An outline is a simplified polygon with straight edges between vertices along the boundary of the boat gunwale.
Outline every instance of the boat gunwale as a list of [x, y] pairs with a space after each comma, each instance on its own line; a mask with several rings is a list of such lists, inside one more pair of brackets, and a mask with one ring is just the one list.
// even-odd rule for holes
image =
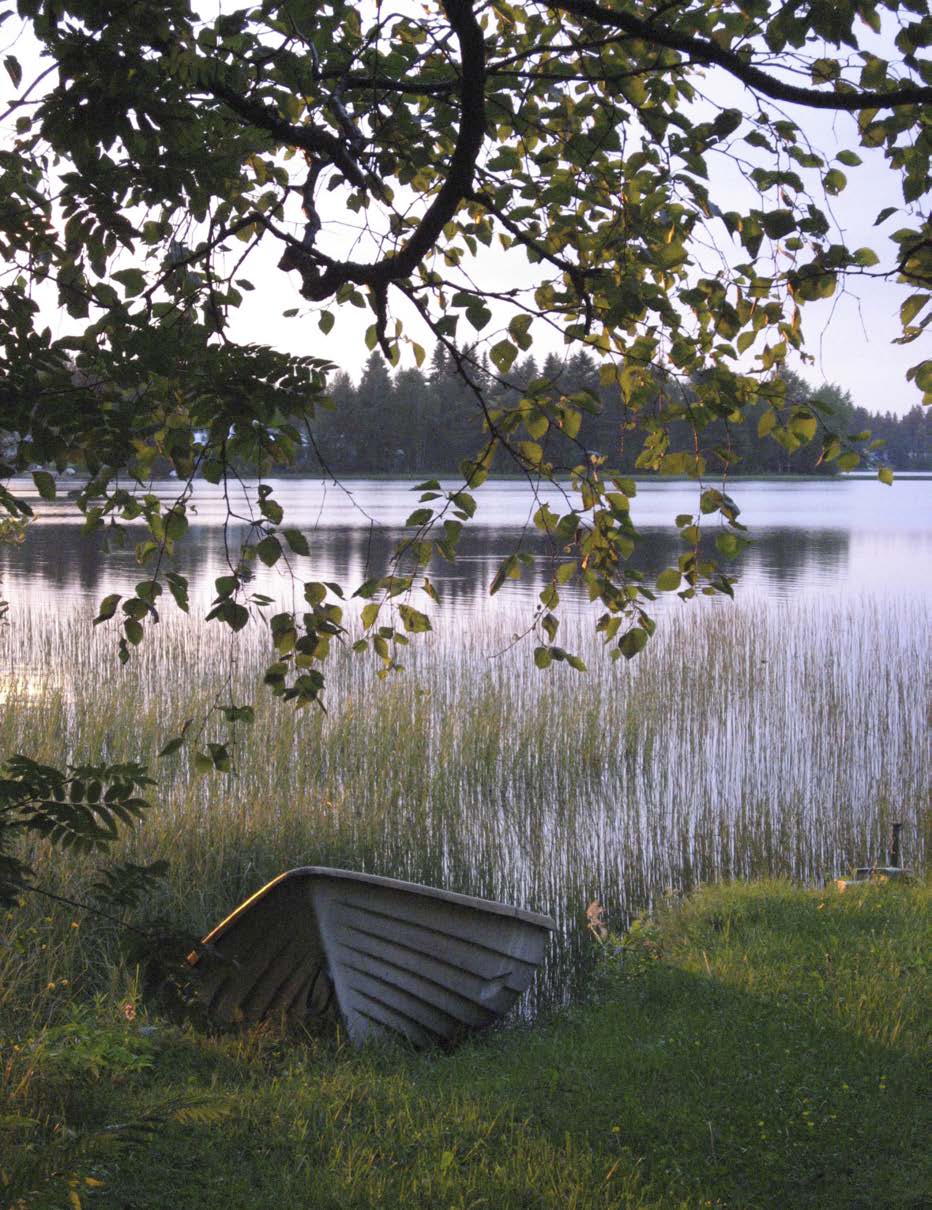
[[[432, 898], [485, 913], [501, 916], [555, 932], [558, 927], [551, 917], [500, 902], [379, 875], [328, 867], [302, 866], [282, 873], [264, 885], [245, 900], [203, 938], [200, 944], [206, 946], [215, 941], [259, 900], [278, 885], [289, 879], [318, 877], [366, 884], [417, 896]], [[195, 965], [200, 955], [192, 955], [193, 960]]]

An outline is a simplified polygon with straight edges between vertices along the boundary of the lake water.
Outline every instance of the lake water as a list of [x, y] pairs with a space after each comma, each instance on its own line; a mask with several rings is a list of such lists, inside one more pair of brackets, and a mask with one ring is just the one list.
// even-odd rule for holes
[[[778, 601], [817, 594], [867, 594], [925, 600], [932, 585], [932, 479], [898, 479], [892, 489], [876, 481], [848, 477], [841, 480], [750, 480], [730, 485], [755, 543], [728, 567], [740, 574], [742, 599]], [[290, 524], [303, 528], [313, 549], [310, 561], [295, 561], [302, 577], [338, 581], [352, 589], [361, 581], [384, 571], [418, 497], [407, 481], [351, 480], [340, 486], [321, 481], [269, 480]], [[548, 547], [530, 520], [539, 503], [547, 500], [556, 511], [566, 511], [555, 488], [532, 492], [525, 482], [488, 482], [478, 493], [479, 510], [464, 532], [456, 564], [435, 563], [430, 575], [446, 592], [448, 612], [473, 614], [489, 608], [488, 586], [502, 557], [519, 547], [537, 554], [540, 567], [500, 593], [495, 607], [509, 609], [531, 602], [548, 576]], [[13, 481], [11, 490], [30, 498], [39, 515], [23, 548], [0, 550], [0, 568], [7, 600], [33, 604], [50, 596], [74, 602], [130, 587], [141, 577], [131, 554], [100, 555], [101, 536], [81, 537], [79, 513], [64, 500], [42, 504], [29, 481]], [[248, 527], [235, 524], [225, 531], [226, 509], [222, 491], [203, 484], [195, 496], [192, 526], [178, 559], [201, 599], [210, 596], [214, 577], [227, 571], [226, 548], [236, 549]], [[676, 514], [697, 511], [696, 486], [682, 482], [641, 482], [631, 515], [643, 536], [637, 559], [651, 573], [674, 562], [683, 548], [671, 526]], [[276, 598], [290, 596], [290, 580], [283, 572], [259, 567], [253, 588]], [[233, 504], [242, 517], [255, 513], [254, 484], [249, 484]], [[156, 482], [154, 492], [168, 501], [178, 493], [177, 482]], [[714, 522], [705, 517], [704, 524], [714, 534]]]
[[[493, 481], [478, 491], [479, 511], [465, 531], [457, 561], [430, 569], [444, 602], [438, 611], [419, 593], [415, 603], [433, 613], [435, 630], [408, 649], [405, 674], [378, 681], [373, 658], [337, 651], [327, 665], [327, 713], [284, 708], [257, 683], [269, 657], [267, 636], [258, 624], [233, 640], [226, 628], [198, 623], [248, 524], [226, 527], [222, 494], [201, 489], [178, 563], [192, 582], [192, 619], [165, 605], [162, 623], [123, 669], [115, 659], [116, 625], [90, 627], [99, 599], [143, 578], [128, 552], [102, 557], [99, 536], [85, 538], [67, 502], [40, 504], [23, 546], [0, 548], [1, 593], [10, 603], [8, 624], [0, 628], [0, 751], [26, 751], [42, 759], [140, 758], [159, 774], [158, 807], [132, 844], [132, 860], [171, 859], [174, 883], [161, 909], [196, 932], [284, 868], [310, 863], [362, 869], [516, 903], [553, 914], [562, 928], [536, 995], [541, 1003], [562, 1000], [587, 969], [593, 946], [585, 931], [585, 905], [599, 898], [617, 927], [665, 893], [719, 877], [779, 875], [817, 882], [884, 855], [891, 822], [901, 820], [908, 864], [924, 868], [930, 782], [929, 707], [932, 481], [900, 478], [893, 486], [850, 478], [837, 481], [745, 481], [730, 485], [755, 542], [736, 565], [738, 597], [657, 602], [658, 632], [637, 660], [609, 662], [592, 631], [596, 610], [568, 589], [559, 641], [585, 658], [590, 672], [535, 670], [529, 645], [511, 642], [530, 622], [552, 555], [529, 522], [536, 505], [524, 483]], [[285, 479], [273, 485], [290, 523], [306, 532], [312, 555], [294, 561], [298, 579], [338, 580], [349, 590], [383, 571], [418, 499], [407, 482], [352, 481], [342, 486]], [[235, 777], [197, 777], [186, 752], [160, 763], [156, 752], [190, 718], [209, 717], [199, 744], [211, 738], [210, 704], [223, 696], [256, 703], [256, 721], [243, 733]], [[631, 511], [644, 536], [637, 558], [652, 573], [675, 562], [681, 548], [671, 518], [697, 508], [693, 484], [642, 483]], [[520, 545], [540, 557], [533, 570], [491, 599], [487, 589], [500, 560]], [[277, 568], [259, 568], [249, 587], [293, 607], [293, 582]], [[167, 481], [155, 489], [170, 500], [179, 486]], [[249, 497], [234, 506], [248, 519]]]

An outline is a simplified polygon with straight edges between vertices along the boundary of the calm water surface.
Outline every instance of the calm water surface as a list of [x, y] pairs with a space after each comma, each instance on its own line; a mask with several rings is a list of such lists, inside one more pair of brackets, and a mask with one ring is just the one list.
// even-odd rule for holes
[[[755, 543], [727, 568], [740, 577], [742, 600], [778, 600], [814, 594], [869, 594], [909, 599], [927, 597], [932, 583], [932, 480], [899, 478], [891, 489], [873, 480], [847, 478], [837, 481], [738, 480], [729, 488]], [[319, 481], [271, 480], [275, 496], [285, 508], [285, 522], [305, 530], [313, 550], [310, 559], [294, 561], [300, 577], [337, 580], [351, 591], [362, 580], [384, 572], [418, 498], [410, 482], [351, 480], [340, 486]], [[530, 521], [541, 500], [564, 512], [558, 490], [541, 490], [538, 501], [524, 482], [489, 482], [478, 492], [479, 510], [464, 532], [456, 564], [435, 563], [430, 575], [445, 591], [448, 613], [488, 611], [488, 586], [501, 559], [518, 547], [534, 553], [539, 565], [522, 582], [507, 584], [493, 607], [511, 609], [535, 600], [554, 553]], [[76, 608], [84, 597], [98, 599], [104, 592], [129, 588], [141, 577], [131, 553], [101, 554], [101, 535], [82, 536], [78, 512], [63, 499], [47, 505], [33, 498], [38, 517], [23, 548], [0, 550], [0, 568], [7, 600], [35, 605], [44, 598], [68, 599]], [[188, 537], [179, 549], [179, 568], [189, 575], [195, 593], [208, 598], [214, 578], [227, 570], [226, 550], [236, 550], [249, 531], [245, 523], [224, 526], [227, 512], [221, 491], [204, 484], [197, 489]], [[671, 526], [676, 514], [697, 511], [695, 485], [682, 482], [640, 482], [631, 515], [644, 536], [633, 562], [653, 573], [674, 562], [683, 548]], [[283, 572], [258, 568], [253, 588], [287, 601], [292, 585]], [[248, 484], [234, 506], [243, 518], [255, 512], [254, 484]], [[172, 500], [179, 485], [168, 480], [154, 485], [158, 495]], [[13, 482], [12, 490], [36, 497], [30, 481]], [[716, 522], [703, 518], [704, 530], [714, 536]], [[61, 490], [76, 490], [68, 480], [61, 480]]]

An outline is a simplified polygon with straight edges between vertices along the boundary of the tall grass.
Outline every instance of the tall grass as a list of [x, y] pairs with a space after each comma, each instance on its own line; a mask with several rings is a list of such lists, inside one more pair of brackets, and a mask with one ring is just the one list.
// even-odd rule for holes
[[[267, 654], [258, 627], [229, 643], [214, 630], [167, 617], [127, 669], [115, 661], [114, 638], [75, 612], [18, 615], [0, 640], [5, 705], [0, 723], [0, 749], [59, 762], [107, 758], [148, 760], [157, 770], [157, 809], [125, 846], [131, 860], [169, 859], [173, 871], [163, 896], [146, 910], [199, 933], [269, 877], [296, 864], [321, 864], [378, 872], [529, 906], [555, 915], [563, 930], [538, 994], [549, 1003], [569, 995], [590, 954], [580, 922], [587, 902], [599, 897], [617, 926], [668, 890], [733, 876], [783, 875], [809, 882], [831, 876], [858, 860], [882, 857], [892, 820], [904, 821], [904, 848], [913, 867], [924, 865], [924, 820], [930, 765], [926, 726], [930, 637], [925, 610], [920, 604], [875, 604], [862, 599], [849, 603], [691, 607], [669, 614], [648, 649], [631, 664], [610, 664], [581, 620], [569, 618], [563, 644], [585, 656], [591, 670], [584, 676], [562, 666], [538, 673], [525, 646], [489, 658], [520, 620], [503, 615], [438, 634], [411, 648], [404, 674], [379, 683], [367, 659], [338, 651], [328, 670], [327, 711], [296, 712], [269, 697], [257, 680]], [[229, 678], [233, 700], [255, 702], [256, 722], [239, 732], [233, 775], [196, 776], [185, 753], [159, 761], [156, 752], [190, 718], [199, 720]], [[81, 864], [37, 851], [40, 882], [66, 894], [80, 885]], [[36, 983], [73, 975], [64, 935], [59, 976], [36, 966]]]

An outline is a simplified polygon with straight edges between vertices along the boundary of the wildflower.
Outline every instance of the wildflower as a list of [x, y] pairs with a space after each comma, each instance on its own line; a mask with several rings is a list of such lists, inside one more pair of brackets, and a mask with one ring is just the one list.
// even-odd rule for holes
[[597, 940], [604, 941], [608, 935], [605, 908], [596, 900], [589, 904], [586, 910], [587, 926], [589, 930]]
[[129, 1022], [135, 1021], [136, 1017], [136, 1010], [135, 1005], [131, 1002], [126, 1002], [122, 1008], [124, 1018]]

